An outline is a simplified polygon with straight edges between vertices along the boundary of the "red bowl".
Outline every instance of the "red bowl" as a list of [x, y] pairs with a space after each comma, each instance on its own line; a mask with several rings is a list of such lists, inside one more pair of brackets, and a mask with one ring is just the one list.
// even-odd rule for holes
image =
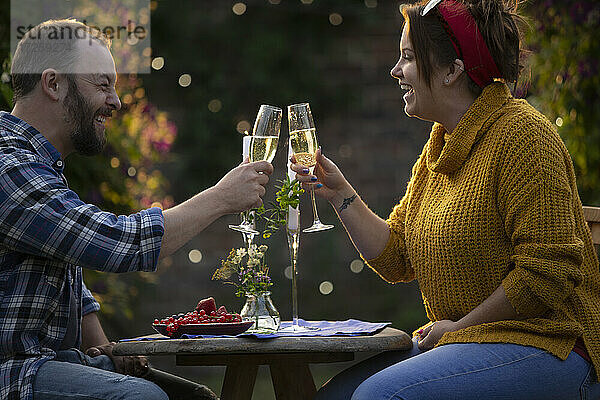
[[190, 335], [225, 335], [234, 336], [242, 333], [249, 329], [254, 323], [254, 321], [244, 321], [240, 322], [213, 323], [197, 324], [187, 324], [179, 326], [179, 328], [169, 336], [166, 329], [167, 325], [165, 324], [153, 324], [152, 326], [154, 330], [163, 335], [173, 338], [178, 338], [185, 334]]

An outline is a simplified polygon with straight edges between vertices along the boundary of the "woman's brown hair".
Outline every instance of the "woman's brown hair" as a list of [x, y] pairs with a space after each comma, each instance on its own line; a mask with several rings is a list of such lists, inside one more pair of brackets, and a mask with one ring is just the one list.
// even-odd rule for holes
[[[507, 82], [517, 82], [522, 66], [521, 34], [518, 26], [524, 23], [524, 19], [516, 13], [519, 0], [459, 0], [464, 4], [472, 15], [501, 74], [500, 78]], [[414, 5], [403, 7], [402, 12], [408, 31], [409, 39], [413, 47], [419, 73], [430, 86], [434, 67], [444, 67], [452, 65], [455, 59], [459, 58], [452, 44], [450, 37], [442, 23], [443, 19], [436, 8], [425, 15], [420, 15], [427, 1], [421, 1]], [[477, 95], [481, 93], [481, 88], [467, 75], [470, 90]]]

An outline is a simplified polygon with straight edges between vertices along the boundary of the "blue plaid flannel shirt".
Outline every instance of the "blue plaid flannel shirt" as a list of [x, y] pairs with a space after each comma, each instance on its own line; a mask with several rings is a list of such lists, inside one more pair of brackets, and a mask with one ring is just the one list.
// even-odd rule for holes
[[[78, 317], [99, 310], [100, 306], [83, 283], [81, 267], [110, 272], [149, 271], [156, 270], [164, 228], [163, 212], [158, 208], [151, 208], [129, 216], [116, 216], [84, 202], [69, 188], [63, 174], [64, 163], [56, 149], [34, 128], [20, 119], [5, 112], [0, 112], [0, 399], [16, 399], [31, 400], [33, 396], [32, 384], [38, 369], [44, 362], [53, 358], [66, 333], [71, 289], [79, 303]], [[76, 342], [82, 341], [80, 331]]]

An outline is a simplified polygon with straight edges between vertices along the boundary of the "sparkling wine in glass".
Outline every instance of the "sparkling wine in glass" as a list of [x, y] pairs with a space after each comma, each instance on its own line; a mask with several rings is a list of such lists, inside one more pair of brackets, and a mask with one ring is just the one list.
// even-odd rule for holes
[[[249, 156], [250, 162], [261, 161], [265, 160], [271, 163], [276, 153], [280, 130], [282, 114], [282, 109], [267, 105], [261, 105], [257, 116], [255, 122], [249, 145]], [[244, 211], [241, 225], [229, 225], [229, 228], [236, 230], [249, 235], [255, 235], [259, 233], [252, 226], [253, 222], [249, 222], [249, 217], [250, 211]], [[249, 246], [253, 237], [244, 235]]]
[[[288, 112], [290, 143], [291, 148], [295, 156], [297, 162], [308, 167], [311, 174], [313, 173], [316, 162], [315, 154], [318, 148], [316, 132], [309, 104], [307, 103], [301, 103], [288, 106]], [[335, 226], [321, 223], [318, 214], [315, 200], [314, 185], [311, 185], [310, 192], [311, 200], [313, 211], [313, 222], [312, 226], [303, 230], [303, 232], [316, 232], [330, 229]]]

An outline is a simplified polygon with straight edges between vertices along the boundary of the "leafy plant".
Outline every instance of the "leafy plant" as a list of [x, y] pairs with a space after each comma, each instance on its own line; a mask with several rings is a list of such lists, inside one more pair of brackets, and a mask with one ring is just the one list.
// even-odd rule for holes
[[301, 187], [299, 182], [295, 179], [291, 181], [288, 176], [283, 180], [277, 180], [282, 185], [275, 187], [279, 189], [276, 194], [276, 202], [269, 202], [272, 208], [266, 209], [262, 206], [255, 210], [257, 217], [265, 221], [265, 228], [262, 234], [263, 238], [267, 239], [275, 232], [286, 223], [286, 219], [289, 207], [297, 208], [300, 200], [299, 197], [304, 191]]

